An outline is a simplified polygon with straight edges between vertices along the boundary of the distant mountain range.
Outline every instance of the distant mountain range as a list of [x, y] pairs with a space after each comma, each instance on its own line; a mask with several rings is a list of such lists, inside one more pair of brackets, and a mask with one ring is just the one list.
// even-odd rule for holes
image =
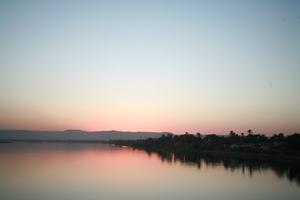
[[165, 134], [171, 134], [168, 132], [138, 132], [110, 131], [90, 131], [76, 130], [54, 131], [42, 131], [20, 130], [0, 130], [0, 140], [4, 140], [37, 141], [97, 141], [120, 140], [134, 140], [138, 139], [157, 138]]

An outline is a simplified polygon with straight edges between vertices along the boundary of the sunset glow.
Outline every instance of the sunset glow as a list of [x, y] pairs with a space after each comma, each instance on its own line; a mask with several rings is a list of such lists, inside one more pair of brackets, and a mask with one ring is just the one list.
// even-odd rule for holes
[[64, 1], [32, 1], [15, 3], [8, 1], [0, 1], [0, 129], [60, 130], [69, 129], [98, 130], [159, 131], [170, 131], [175, 133], [194, 132], [225, 134], [230, 130], [245, 131], [250, 128], [261, 133], [270, 134], [282, 132], [291, 133], [300, 132], [300, 78], [300, 5], [298, 1], [283, 2], [238, 1], [231, 5], [222, 1], [217, 4], [210, 1], [128, 1], [93, 1], [86, 3], [79, 1], [68, 3]]

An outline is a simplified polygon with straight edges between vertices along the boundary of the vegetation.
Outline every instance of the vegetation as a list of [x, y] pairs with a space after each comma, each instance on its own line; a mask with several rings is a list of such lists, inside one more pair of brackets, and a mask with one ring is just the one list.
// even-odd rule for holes
[[281, 156], [277, 158], [291, 159], [300, 161], [300, 134], [296, 133], [286, 136], [281, 133], [268, 137], [262, 134], [254, 134], [252, 130], [249, 129], [246, 136], [244, 133], [238, 134], [231, 130], [227, 136], [215, 135], [217, 134], [202, 135], [201, 133], [193, 134], [186, 133], [182, 135], [177, 135], [169, 134], [163, 135], [159, 138], [151, 138], [143, 140], [128, 140], [110, 141], [117, 145], [123, 145], [150, 151], [165, 152], [170, 152], [201, 153], [209, 151], [242, 153], [246, 154], [265, 155]]
[[300, 134], [296, 133], [286, 136], [281, 133], [268, 137], [261, 134], [255, 134], [250, 128], [246, 135], [243, 133], [238, 134], [231, 130], [228, 135], [215, 135], [217, 134], [202, 135], [201, 133], [193, 134], [186, 133], [182, 135], [175, 135], [169, 134], [163, 135], [159, 138], [151, 138], [143, 140], [127, 140], [109, 141], [113, 144], [123, 146], [129, 146], [138, 149], [144, 150], [150, 155], [153, 153], [157, 154], [162, 161], [171, 162], [179, 162], [190, 165], [195, 165], [200, 169], [203, 162], [211, 166], [223, 165], [228, 170], [242, 169], [244, 174], [247, 170], [250, 175], [255, 171], [260, 171], [266, 169], [271, 169], [280, 177], [286, 177], [290, 180], [295, 182], [300, 185]]

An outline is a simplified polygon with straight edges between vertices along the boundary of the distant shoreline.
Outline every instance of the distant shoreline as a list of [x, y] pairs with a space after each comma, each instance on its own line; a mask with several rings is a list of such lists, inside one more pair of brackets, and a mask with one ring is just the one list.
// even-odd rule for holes
[[108, 141], [102, 140], [0, 140], [0, 144], [3, 143], [108, 143]]
[[76, 143], [77, 144], [81, 143], [90, 144], [98, 144], [96, 143], [109, 144], [119, 146], [125, 146], [136, 149], [142, 150], [153, 153], [185, 154], [190, 155], [190, 154], [197, 155], [204, 155], [202, 154], [221, 157], [226, 158], [247, 158], [252, 160], [265, 161], [272, 161], [289, 163], [298, 164], [300, 165], [300, 156], [291, 156], [282, 154], [278, 155], [267, 154], [261, 153], [241, 152], [222, 150], [210, 150], [188, 151], [185, 150], [177, 151], [173, 149], [163, 148], [152, 148], [148, 146], [138, 146], [134, 145], [130, 142], [126, 141], [121, 141], [123, 142], [113, 140], [109, 141], [105, 140], [4, 140], [0, 139], [0, 144], [15, 143], [61, 143], [72, 144]]
[[182, 156], [183, 157], [201, 157], [202, 154], [206, 154], [215, 155], [221, 157], [243, 158], [252, 159], [263, 161], [276, 161], [300, 164], [300, 151], [299, 147], [300, 135], [296, 133], [292, 135], [285, 136], [282, 134], [274, 135], [271, 137], [267, 137], [263, 135], [250, 133], [245, 136], [244, 134], [238, 135], [232, 131], [228, 136], [206, 135], [197, 134], [197, 135], [188, 134], [180, 135], [166, 135], [159, 138], [133, 141], [126, 140], [112, 141], [113, 144], [123, 146], [127, 146], [138, 149], [144, 150], [150, 153], [155, 152], [159, 154], [164, 154], [169, 156], [173, 154]]
[[65, 141], [69, 142], [78, 141], [88, 142], [91, 141], [96, 141], [121, 140], [132, 140], [152, 138], [157, 138], [165, 134], [169, 134], [166, 132], [140, 132], [118, 131], [86, 131], [76, 130], [54, 131], [39, 131], [17, 130], [0, 130], [0, 141], [36, 141], [41, 142], [48, 141], [52, 142], [53, 141], [60, 141], [58, 142]]

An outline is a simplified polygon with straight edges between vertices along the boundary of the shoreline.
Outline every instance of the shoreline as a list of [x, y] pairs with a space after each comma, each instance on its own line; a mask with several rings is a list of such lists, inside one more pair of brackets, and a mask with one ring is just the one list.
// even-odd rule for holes
[[113, 145], [117, 146], [122, 147], [126, 146], [135, 149], [142, 150], [148, 152], [162, 154], [173, 154], [194, 155], [199, 156], [203, 155], [207, 155], [220, 157], [225, 158], [233, 158], [248, 159], [260, 161], [264, 162], [265, 161], [271, 161], [285, 163], [291, 163], [296, 164], [300, 166], [300, 157], [296, 156], [291, 156], [282, 154], [276, 155], [260, 153], [243, 152], [223, 150], [179, 150], [167, 148], [161, 148], [143, 147], [130, 144], [123, 143], [119, 143], [116, 141], [91, 140], [0, 140], [0, 144], [19, 143], [61, 143], [72, 144], [76, 143], [78, 144], [82, 143], [87, 144], [91, 144], [100, 143]]
[[108, 141], [100, 140], [32, 140], [28, 139], [30, 140], [0, 140], [0, 144], [3, 143], [108, 143]]

